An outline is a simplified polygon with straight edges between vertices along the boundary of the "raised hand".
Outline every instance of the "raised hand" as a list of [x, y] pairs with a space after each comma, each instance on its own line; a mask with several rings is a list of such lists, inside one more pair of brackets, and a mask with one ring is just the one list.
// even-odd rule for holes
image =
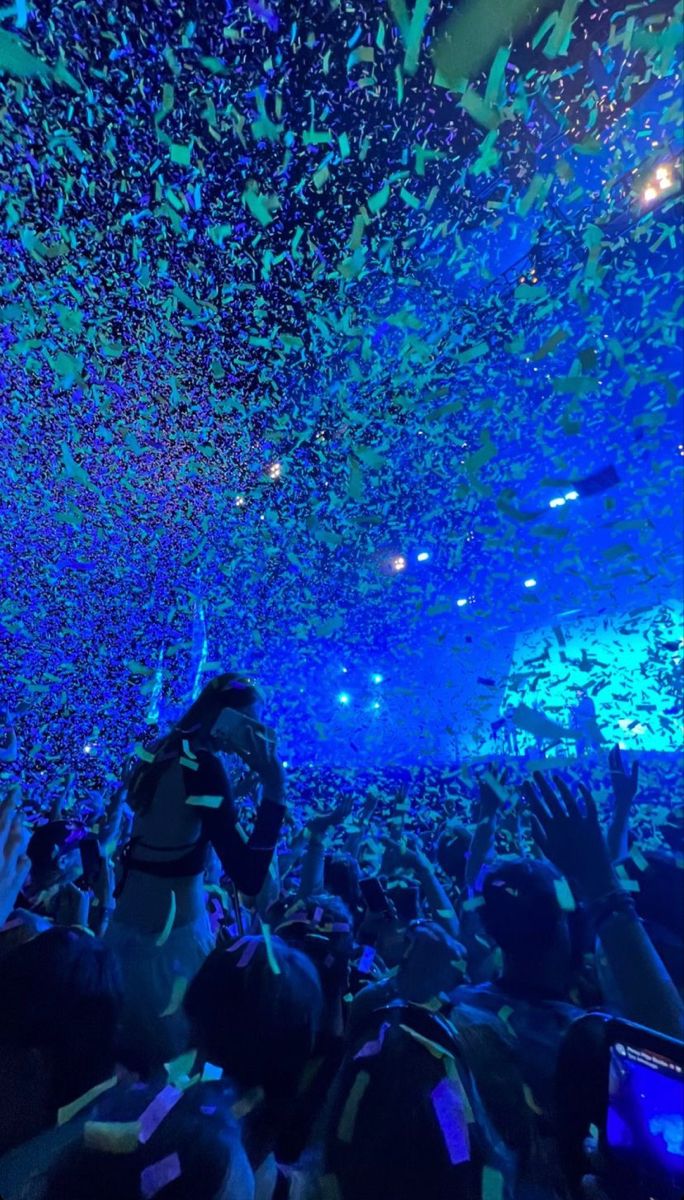
[[493, 820], [503, 806], [506, 798], [504, 785], [507, 777], [507, 772], [505, 768], [498, 777], [494, 770], [490, 768], [479, 780], [479, 800], [476, 817], [477, 821], [488, 820]]
[[544, 775], [537, 771], [534, 775], [535, 786], [528, 782], [523, 785], [523, 793], [531, 808], [533, 835], [547, 858], [569, 879], [574, 882], [584, 898], [590, 900], [603, 895], [617, 885], [592, 795], [584, 785], [579, 784], [584, 807], [583, 812], [565, 782], [558, 775], [554, 776], [555, 789]]
[[24, 827], [19, 809], [20, 793], [18, 786], [13, 786], [0, 804], [0, 925], [3, 925], [14, 908], [17, 897], [26, 879], [30, 868], [30, 862], [25, 852], [30, 835]]
[[609, 765], [615, 803], [607, 835], [607, 841], [612, 860], [616, 861], [626, 857], [628, 853], [628, 835], [630, 811], [638, 789], [639, 763], [635, 760], [632, 764], [631, 771], [628, 772], [622, 758], [620, 747], [617, 745], [611, 749], [609, 756]]
[[628, 772], [622, 758], [620, 747], [616, 745], [609, 753], [609, 763], [611, 779], [616, 805], [629, 807], [634, 799], [638, 789], [639, 764], [636, 759], [632, 764], [631, 771]]
[[308, 821], [307, 827], [312, 835], [318, 837], [322, 836], [331, 828], [343, 823], [350, 814], [353, 806], [353, 796], [348, 796], [339, 803], [334, 810], [319, 814]]

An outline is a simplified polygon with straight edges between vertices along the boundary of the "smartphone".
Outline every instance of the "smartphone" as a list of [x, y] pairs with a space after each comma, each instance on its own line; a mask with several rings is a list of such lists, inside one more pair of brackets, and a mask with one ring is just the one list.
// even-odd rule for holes
[[608, 1176], [616, 1192], [637, 1200], [680, 1200], [684, 1194], [684, 1043], [625, 1021], [611, 1020], [607, 1027], [608, 1071], [605, 1119], [601, 1140]]
[[361, 892], [369, 912], [374, 913], [379, 913], [384, 912], [392, 916], [392, 909], [380, 881], [374, 877], [362, 878], [359, 882]]
[[97, 838], [91, 835], [87, 835], [81, 840], [79, 848], [81, 857], [82, 871], [82, 878], [76, 881], [78, 886], [82, 886], [86, 890], [91, 890], [94, 886], [102, 866], [102, 856]]
[[247, 729], [251, 727], [256, 730], [261, 728], [260, 724], [234, 708], [225, 708], [219, 715], [211, 731], [211, 735], [223, 749], [240, 752], [248, 749]]
[[398, 916], [403, 921], [409, 922], [419, 918], [419, 886], [414, 884], [405, 884], [391, 889], [391, 897]]

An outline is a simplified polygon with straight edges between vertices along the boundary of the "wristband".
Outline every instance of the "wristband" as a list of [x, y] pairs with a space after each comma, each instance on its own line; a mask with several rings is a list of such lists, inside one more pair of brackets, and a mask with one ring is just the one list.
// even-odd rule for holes
[[630, 893], [620, 888], [616, 888], [588, 906], [588, 914], [593, 924], [596, 934], [604, 923], [613, 916], [621, 914], [636, 917], [636, 911], [634, 901]]

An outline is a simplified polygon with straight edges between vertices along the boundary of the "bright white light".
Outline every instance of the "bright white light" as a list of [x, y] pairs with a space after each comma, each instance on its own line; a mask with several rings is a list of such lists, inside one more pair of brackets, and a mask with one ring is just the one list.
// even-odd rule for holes
[[372, 705], [372, 709], [375, 711], [379, 710], [381, 706], [379, 701], [375, 701]]
[[345, 692], [340, 692], [337, 698], [340, 704], [344, 705], [348, 705], [350, 702], [350, 695]]
[[378, 673], [374, 673], [371, 677], [373, 684], [381, 684], [383, 681], [383, 675]]
[[235, 499], [235, 505], [239, 507], [243, 507], [246, 503], [246, 497], [243, 495], [238, 495]]
[[557, 497], [549, 500], [549, 507], [556, 508], [564, 505], [566, 500], [562, 497]]
[[659, 178], [659, 185], [661, 190], [666, 190], [672, 186], [672, 178], [666, 174]]
[[430, 556], [428, 552], [422, 552], [417, 555], [417, 562], [424, 562], [428, 561]]
[[643, 198], [646, 203], [649, 203], [656, 199], [657, 195], [657, 191], [654, 187], [650, 186], [645, 189], [643, 194]]
[[464, 598], [459, 598], [456, 602], [457, 606], [460, 607], [467, 605], [468, 601]]
[[398, 572], [405, 570], [407, 563], [406, 559], [402, 554], [391, 558], [391, 566], [393, 571]]
[[532, 578], [529, 578], [524, 581], [524, 586], [527, 588], [531, 588], [536, 587], [537, 583], [536, 579]]
[[570, 501], [575, 500], [579, 498], [579, 493], [576, 491], [571, 491], [565, 494], [565, 500]]
[[275, 481], [280, 479], [282, 470], [280, 462], [276, 462], [267, 467], [267, 475], [271, 480]]
[[90, 744], [86, 744], [83, 748], [84, 753], [89, 754], [91, 753], [92, 749], [92, 748]]
[[667, 166], [661, 166], [656, 169], [655, 176], [659, 180], [668, 175], [669, 172]]

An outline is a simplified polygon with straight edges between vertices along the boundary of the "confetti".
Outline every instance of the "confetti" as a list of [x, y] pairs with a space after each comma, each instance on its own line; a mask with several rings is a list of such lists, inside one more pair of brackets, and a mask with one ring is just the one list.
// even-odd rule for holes
[[151, 1200], [160, 1191], [175, 1180], [180, 1178], [182, 1173], [180, 1161], [178, 1154], [174, 1152], [158, 1162], [143, 1169], [140, 1179], [140, 1189], [143, 1200]]
[[470, 1144], [467, 1121], [462, 1096], [462, 1090], [455, 1080], [444, 1078], [434, 1089], [431, 1096], [432, 1104], [443, 1135], [450, 1162], [456, 1165], [470, 1160]]

